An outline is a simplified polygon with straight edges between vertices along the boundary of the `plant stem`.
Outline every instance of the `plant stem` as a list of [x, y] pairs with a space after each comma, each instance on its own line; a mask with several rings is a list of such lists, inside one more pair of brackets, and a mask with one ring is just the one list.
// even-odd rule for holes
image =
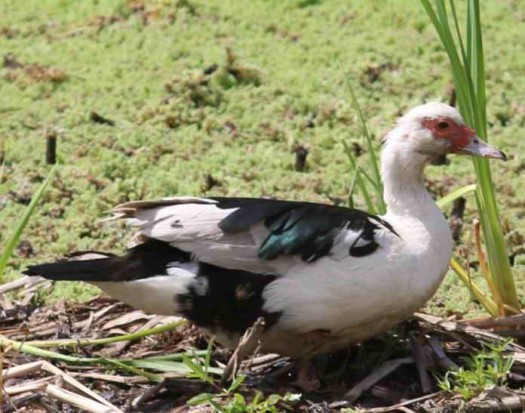
[[158, 334], [174, 330], [176, 328], [186, 323], [186, 320], [180, 320], [180, 321], [166, 325], [157, 327], [151, 329], [140, 331], [134, 333], [123, 335], [98, 339], [71, 339], [49, 340], [30, 341], [25, 343], [24, 345], [29, 345], [33, 347], [43, 348], [58, 347], [79, 347], [111, 344], [119, 342], [137, 340], [150, 335]]

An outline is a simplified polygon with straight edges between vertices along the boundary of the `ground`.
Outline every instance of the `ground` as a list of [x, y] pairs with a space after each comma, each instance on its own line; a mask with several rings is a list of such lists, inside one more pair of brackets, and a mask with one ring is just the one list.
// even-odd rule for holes
[[[217, 2], [198, 0], [94, 0], [78, 2], [63, 0], [0, 0], [0, 50], [4, 60], [0, 72], [0, 140], [3, 163], [0, 187], [0, 240], [5, 242], [14, 222], [50, 168], [45, 163], [45, 140], [55, 136], [58, 148], [59, 173], [23, 236], [23, 244], [10, 264], [6, 279], [16, 278], [24, 265], [55, 259], [77, 249], [120, 251], [125, 247], [127, 232], [121, 224], [103, 225], [97, 222], [111, 206], [127, 200], [174, 195], [262, 195], [323, 202], [346, 202], [351, 175], [341, 142], [351, 142], [359, 153], [363, 144], [345, 81], [346, 72], [377, 142], [401, 112], [427, 100], [449, 101], [451, 82], [448, 61], [421, 5], [417, 1], [271, 0]], [[525, 106], [522, 97], [525, 86], [525, 2], [521, 0], [483, 1], [489, 123], [489, 140], [509, 154], [509, 163], [493, 163], [500, 208], [520, 292], [525, 293], [525, 262], [523, 210], [525, 182], [519, 177], [525, 166], [520, 154], [525, 148], [522, 136], [525, 123]], [[439, 197], [475, 179], [470, 160], [457, 157], [448, 165], [430, 168], [429, 187]], [[450, 274], [429, 309], [438, 314], [480, 312], [458, 279]], [[81, 284], [57, 284], [47, 300], [63, 297], [84, 300], [97, 291]], [[301, 146], [309, 149], [305, 172], [294, 171], [295, 150]], [[471, 220], [475, 217], [473, 198], [468, 199], [464, 246]]]

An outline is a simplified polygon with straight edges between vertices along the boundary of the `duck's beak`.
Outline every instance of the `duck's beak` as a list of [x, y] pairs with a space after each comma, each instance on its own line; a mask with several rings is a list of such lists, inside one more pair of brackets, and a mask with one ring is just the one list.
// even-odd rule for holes
[[468, 137], [467, 144], [459, 149], [456, 153], [472, 156], [489, 158], [500, 159], [506, 162], [507, 158], [505, 153], [493, 147], [486, 143], [480, 138], [476, 135], [472, 135]]

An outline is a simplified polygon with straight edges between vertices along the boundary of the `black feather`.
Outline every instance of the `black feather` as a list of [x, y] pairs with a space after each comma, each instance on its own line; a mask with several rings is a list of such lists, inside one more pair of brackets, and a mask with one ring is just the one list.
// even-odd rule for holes
[[[187, 293], [177, 295], [175, 299], [181, 309], [180, 314], [202, 327], [210, 328], [212, 332], [216, 329], [237, 333], [241, 333], [250, 326], [260, 317], [264, 317], [266, 322], [266, 328], [270, 328], [280, 316], [279, 312], [269, 313], [263, 309], [264, 303], [263, 292], [267, 285], [277, 278], [272, 275], [263, 275], [245, 271], [228, 269], [200, 262], [198, 273], [193, 284], [189, 286]], [[200, 279], [206, 279], [206, 293], [199, 292], [197, 286]]]
[[268, 199], [244, 198], [219, 198], [211, 198], [217, 202], [216, 207], [223, 209], [237, 209], [219, 223], [219, 227], [226, 233], [234, 233], [248, 230], [252, 226], [262, 222], [270, 232], [268, 236], [263, 242], [259, 250], [259, 257], [270, 261], [282, 255], [289, 255], [300, 254], [303, 260], [311, 262], [329, 254], [340, 230], [346, 228], [360, 233], [359, 237], [350, 248], [349, 254], [356, 257], [365, 256], [375, 251], [379, 246], [374, 239], [374, 233], [381, 226], [397, 235], [391, 225], [378, 217], [359, 210], [307, 202], [283, 201]]
[[123, 256], [109, 256], [105, 258], [85, 260], [75, 260], [29, 266], [23, 273], [27, 275], [38, 275], [51, 280], [59, 280], [95, 282], [112, 281], [128, 281], [166, 274], [166, 268], [169, 262], [187, 262], [191, 260], [191, 254], [172, 247], [167, 243], [153, 239], [149, 239], [144, 243], [132, 248]]

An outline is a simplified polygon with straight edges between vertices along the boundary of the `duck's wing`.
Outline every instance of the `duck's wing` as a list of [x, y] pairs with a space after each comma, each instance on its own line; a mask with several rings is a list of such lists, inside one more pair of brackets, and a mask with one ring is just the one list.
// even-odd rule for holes
[[299, 263], [307, 264], [324, 257], [339, 260], [350, 257], [362, 257], [374, 253], [379, 247], [376, 238], [378, 231], [396, 232], [391, 226], [380, 218], [358, 210], [322, 204], [258, 198], [200, 198], [178, 197], [149, 201], [128, 202], [117, 206], [113, 211], [116, 218], [127, 218], [130, 224], [139, 228], [138, 236], [160, 240], [191, 254], [199, 261], [225, 268], [280, 275]]

